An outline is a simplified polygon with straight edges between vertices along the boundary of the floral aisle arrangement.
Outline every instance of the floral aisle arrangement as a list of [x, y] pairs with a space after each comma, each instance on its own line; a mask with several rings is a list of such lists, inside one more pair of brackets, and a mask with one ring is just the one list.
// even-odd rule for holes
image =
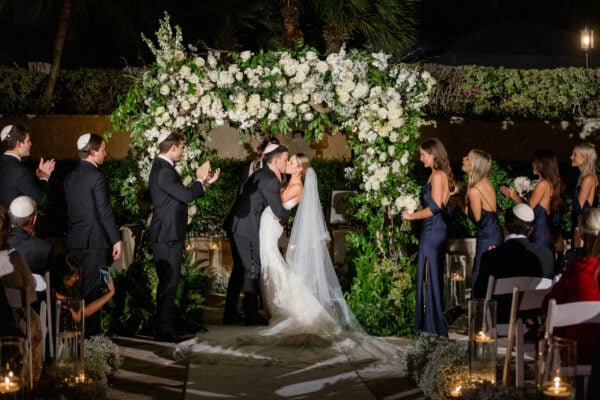
[[[354, 199], [357, 228], [351, 239], [352, 246], [367, 255], [354, 263], [365, 277], [380, 259], [390, 259], [397, 262], [408, 255], [402, 246], [414, 239], [409, 232], [402, 231], [395, 222], [403, 209], [418, 208], [417, 187], [410, 174], [419, 135], [418, 128], [427, 123], [423, 118], [423, 110], [435, 82], [429, 73], [404, 64], [389, 64], [389, 55], [344, 49], [323, 59], [313, 49], [302, 47], [289, 51], [227, 53], [214, 51], [199, 55], [196, 48], [184, 46], [180, 27], [172, 28], [166, 14], [157, 33], [157, 44], [144, 37], [157, 61], [142, 74], [111, 116], [116, 131], [127, 130], [130, 134], [142, 181], [147, 181], [153, 158], [158, 154], [158, 143], [175, 129], [186, 135], [186, 150], [178, 166], [185, 184], [191, 182], [201, 158], [209, 158], [204, 142], [210, 139], [210, 129], [227, 123], [244, 131], [258, 131], [274, 134], [301, 130], [307, 140], [320, 141], [325, 134], [345, 133], [354, 155], [352, 167], [347, 170], [347, 177], [360, 183], [361, 192]], [[190, 218], [196, 218], [196, 204], [189, 207]]]

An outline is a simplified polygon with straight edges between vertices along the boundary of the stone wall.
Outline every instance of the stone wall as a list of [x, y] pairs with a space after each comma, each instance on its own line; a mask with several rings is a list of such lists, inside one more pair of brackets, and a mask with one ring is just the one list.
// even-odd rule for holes
[[[457, 162], [473, 148], [479, 148], [487, 151], [497, 160], [530, 160], [535, 149], [546, 148], [554, 151], [561, 162], [567, 162], [574, 145], [588, 140], [600, 146], [600, 136], [593, 133], [582, 139], [582, 132], [599, 123], [595, 121], [582, 124], [553, 121], [464, 121], [455, 119], [437, 121], [436, 126], [428, 126], [421, 128], [423, 138], [438, 137], [443, 141], [453, 162]], [[113, 129], [107, 116], [49, 115], [47, 116], [15, 117], [0, 118], [0, 125], [13, 124], [25, 124], [31, 128], [33, 141], [32, 156], [59, 159], [76, 158], [75, 143], [77, 138], [81, 133], [90, 132], [102, 133]], [[219, 156], [243, 159], [253, 158], [261, 138], [257, 135], [244, 135], [241, 143], [236, 130], [228, 127], [214, 129], [213, 139], [207, 146], [217, 149]], [[342, 135], [329, 136], [319, 144], [307, 143], [298, 133], [279, 138], [287, 145], [291, 152], [304, 152], [311, 157], [338, 158], [350, 158], [351, 154]], [[126, 154], [130, 143], [128, 135], [114, 134], [108, 144], [107, 150], [112, 158], [123, 158]]]

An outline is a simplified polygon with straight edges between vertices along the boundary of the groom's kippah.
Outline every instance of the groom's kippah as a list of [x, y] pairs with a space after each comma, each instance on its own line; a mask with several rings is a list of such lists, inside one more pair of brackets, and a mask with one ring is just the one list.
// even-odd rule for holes
[[271, 143], [273, 144], [269, 144], [265, 149], [264, 154], [267, 154], [275, 150], [279, 147], [279, 144], [277, 144]]
[[77, 141], [77, 149], [82, 151], [89, 142], [91, 137], [91, 134], [89, 133], [85, 133], [80, 136]]
[[527, 204], [521, 203], [514, 206], [513, 206], [512, 210], [515, 216], [522, 221], [525, 222], [529, 223], [534, 221], [535, 216], [533, 210]]

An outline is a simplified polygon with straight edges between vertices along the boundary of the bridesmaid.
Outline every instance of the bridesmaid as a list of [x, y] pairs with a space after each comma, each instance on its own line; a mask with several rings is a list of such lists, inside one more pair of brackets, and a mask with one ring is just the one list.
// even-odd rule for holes
[[481, 150], [473, 149], [463, 159], [462, 170], [468, 174], [467, 198], [467, 202], [465, 210], [469, 219], [473, 222], [477, 229], [476, 238], [476, 251], [472, 274], [472, 283], [476, 282], [481, 255], [491, 247], [495, 247], [503, 244], [503, 233], [498, 220], [496, 194], [495, 190], [488, 178], [488, 175], [491, 169], [492, 161], [490, 154]]
[[574, 147], [572, 154], [570, 158], [572, 164], [571, 165], [578, 168], [580, 172], [576, 188], [575, 189], [571, 211], [572, 233], [573, 231], [571, 248], [581, 248], [583, 244], [579, 230], [578, 223], [578, 217], [584, 209], [592, 207], [598, 207], [598, 178], [596, 174], [596, 165], [597, 155], [594, 144], [589, 143], [583, 143]]
[[554, 251], [551, 236], [551, 228], [550, 224], [551, 216], [557, 213], [561, 201], [560, 196], [560, 181], [557, 158], [553, 152], [549, 150], [539, 150], [534, 153], [533, 165], [533, 173], [540, 178], [534, 189], [525, 199], [521, 198], [514, 188], [502, 186], [501, 190], [502, 194], [512, 199], [517, 203], [526, 203], [534, 210], [535, 216], [535, 223], [532, 234], [530, 236], [530, 241]]
[[414, 220], [423, 219], [423, 228], [419, 242], [416, 301], [415, 330], [446, 336], [448, 335], [446, 323], [443, 314], [442, 289], [443, 262], [447, 236], [447, 228], [443, 218], [443, 213], [450, 213], [449, 197], [454, 188], [454, 181], [446, 150], [441, 142], [436, 137], [422, 142], [420, 149], [420, 160], [426, 168], [431, 168], [432, 171], [427, 183], [422, 187], [422, 203], [425, 209], [412, 213], [402, 212], [402, 220]]

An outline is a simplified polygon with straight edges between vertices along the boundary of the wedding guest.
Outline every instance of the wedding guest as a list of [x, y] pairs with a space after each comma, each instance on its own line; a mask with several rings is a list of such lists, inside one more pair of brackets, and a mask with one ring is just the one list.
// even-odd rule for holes
[[[554, 298], [558, 304], [581, 301], [600, 301], [600, 208], [587, 208], [581, 212], [579, 226], [583, 245], [584, 257], [569, 264], [544, 300], [542, 311], [546, 315], [548, 300]], [[591, 324], [582, 324], [556, 329], [554, 334], [558, 336], [577, 340], [577, 356], [579, 364], [592, 364], [595, 345], [600, 341], [600, 326]]]
[[152, 248], [154, 261], [158, 278], [156, 318], [155, 325], [155, 340], [165, 342], [177, 342], [178, 340], [173, 324], [175, 300], [183, 254], [187, 223], [187, 205], [204, 194], [207, 187], [218, 179], [220, 172], [218, 168], [212, 176], [209, 161], [204, 162], [196, 171], [197, 180], [188, 187], [183, 185], [181, 178], [175, 169], [174, 163], [180, 160], [184, 150], [184, 137], [182, 133], [174, 132], [159, 141], [159, 154], [153, 163], [149, 178], [149, 185], [150, 195], [153, 207], [153, 213], [149, 233], [149, 238]]
[[[529, 241], [528, 236], [532, 231], [535, 215], [532, 209], [528, 205], [521, 203], [507, 209], [505, 213], [504, 236], [504, 243], [495, 248], [483, 253], [480, 263], [479, 273], [473, 287], [472, 294], [473, 298], [483, 299], [486, 295], [489, 277], [493, 275], [496, 279], [523, 276], [553, 278], [554, 262], [552, 253], [549, 249]], [[499, 299], [497, 311], [498, 321], [508, 321], [508, 315], [510, 310], [511, 294]]]
[[[68, 254], [63, 254], [55, 258], [52, 264], [51, 273], [51, 284], [53, 296], [56, 300], [77, 299], [81, 299], [81, 279], [83, 271], [83, 267], [75, 256]], [[84, 313], [84, 317], [88, 318], [98, 312], [115, 294], [115, 289], [113, 281], [110, 276], [108, 282], [104, 285], [105, 289], [101, 295], [92, 301], [85, 302]]]
[[473, 149], [463, 159], [462, 170], [468, 174], [468, 183], [466, 197], [467, 201], [465, 211], [477, 229], [476, 234], [476, 250], [472, 273], [472, 286], [477, 279], [481, 257], [484, 252], [491, 248], [501, 245], [503, 241], [503, 235], [498, 218], [497, 209], [496, 192], [489, 179], [488, 176], [492, 166], [492, 158], [488, 153], [477, 149]]
[[44, 275], [48, 268], [48, 264], [52, 247], [51, 243], [41, 238], [35, 237], [34, 227], [37, 217], [37, 207], [35, 202], [31, 197], [25, 196], [19, 196], [12, 201], [10, 205], [9, 211], [11, 226], [9, 244], [23, 255], [31, 272], [35, 274]]
[[581, 248], [583, 244], [581, 238], [578, 226], [578, 218], [583, 210], [592, 207], [598, 207], [598, 178], [596, 174], [596, 165], [597, 155], [594, 144], [588, 143], [583, 143], [574, 147], [571, 157], [571, 165], [578, 168], [580, 172], [574, 194], [571, 212], [572, 234], [572, 239], [571, 248]]
[[[69, 223], [67, 235], [67, 247], [70, 253], [78, 259], [83, 266], [82, 285], [82, 298], [89, 304], [102, 295], [99, 291], [101, 281], [101, 267], [107, 267], [114, 261], [120, 258], [122, 244], [119, 229], [112, 210], [108, 185], [104, 176], [98, 167], [103, 163], [107, 155], [105, 142], [99, 135], [92, 133], [87, 133], [80, 136], [76, 143], [80, 161], [76, 168], [65, 178], [64, 185]], [[86, 335], [91, 336], [101, 334], [101, 315], [98, 313], [85, 320]]]
[[18, 196], [25, 195], [33, 198], [39, 206], [44, 205], [47, 200], [48, 192], [48, 181], [55, 167], [55, 161], [41, 158], [36, 172], [34, 173], [21, 164], [22, 159], [29, 156], [32, 145], [29, 128], [22, 125], [9, 125], [4, 127], [0, 133], [0, 140], [5, 151], [0, 157], [0, 203], [9, 208], [10, 203]]
[[403, 220], [423, 220], [423, 228], [419, 242], [416, 301], [415, 331], [433, 333], [440, 335], [447, 336], [447, 328], [443, 313], [442, 285], [443, 265], [443, 259], [447, 236], [447, 227], [443, 217], [443, 213], [450, 214], [450, 195], [454, 188], [454, 180], [446, 150], [442, 142], [434, 137], [423, 142], [420, 147], [420, 160], [426, 168], [431, 168], [431, 174], [427, 182], [422, 188], [421, 194], [424, 207], [422, 210], [412, 213], [405, 211], [401, 214]]
[[534, 153], [533, 165], [533, 173], [539, 177], [539, 180], [532, 192], [521, 198], [519, 194], [514, 188], [503, 186], [501, 188], [502, 194], [514, 200], [517, 204], [524, 203], [528, 204], [533, 210], [535, 215], [535, 223], [530, 237], [530, 241], [545, 247], [554, 252], [551, 219], [557, 218], [559, 208], [561, 203], [560, 192], [560, 179], [557, 159], [554, 153], [549, 150], [539, 150]]
[[[22, 255], [17, 251], [9, 247], [8, 240], [10, 233], [10, 227], [8, 211], [4, 206], [0, 205], [0, 268], [1, 282], [4, 289], [25, 289], [28, 293], [30, 303], [37, 302], [35, 291], [35, 281]], [[42, 349], [42, 340], [41, 323], [38, 314], [30, 307], [32, 353], [32, 366], [34, 387], [37, 385], [41, 376], [43, 360]], [[13, 308], [12, 313], [14, 320], [14, 325], [18, 328], [21, 326], [20, 321], [24, 316]], [[21, 332], [24, 336], [27, 332]]]

